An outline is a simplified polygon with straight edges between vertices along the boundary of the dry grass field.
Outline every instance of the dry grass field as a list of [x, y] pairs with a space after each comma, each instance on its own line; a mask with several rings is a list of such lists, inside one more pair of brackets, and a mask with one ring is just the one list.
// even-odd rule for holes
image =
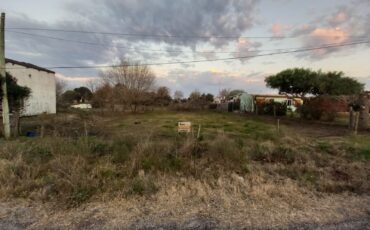
[[[216, 221], [217, 225], [233, 228], [240, 227], [271, 227], [286, 226], [296, 223], [328, 223], [370, 215], [370, 133], [365, 132], [355, 136], [348, 132], [345, 126], [318, 124], [282, 119], [279, 133], [276, 128], [276, 121], [272, 118], [213, 112], [177, 112], [164, 110], [135, 114], [101, 114], [93, 112], [73, 112], [51, 116], [34, 117], [23, 119], [22, 131], [40, 134], [42, 129], [43, 137], [23, 137], [7, 142], [1, 141], [0, 158], [0, 189], [1, 205], [0, 218], [11, 221], [18, 215], [18, 222], [29, 228], [91, 228], [132, 227], [137, 228], [172, 223], [182, 224], [195, 218]], [[176, 125], [178, 121], [191, 121], [195, 131], [189, 134], [178, 134]], [[197, 139], [199, 124], [201, 126], [200, 135]]]

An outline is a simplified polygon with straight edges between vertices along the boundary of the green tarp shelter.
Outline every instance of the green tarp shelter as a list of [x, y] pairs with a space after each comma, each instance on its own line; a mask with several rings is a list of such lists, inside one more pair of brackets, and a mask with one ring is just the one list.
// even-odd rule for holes
[[254, 100], [253, 96], [247, 93], [243, 93], [239, 96], [240, 102], [240, 111], [243, 112], [254, 112]]

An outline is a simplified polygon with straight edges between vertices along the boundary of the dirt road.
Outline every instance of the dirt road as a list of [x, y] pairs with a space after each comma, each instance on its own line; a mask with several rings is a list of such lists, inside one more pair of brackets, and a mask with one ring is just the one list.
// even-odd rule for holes
[[[312, 223], [303, 223], [293, 224], [289, 226], [285, 226], [275, 227], [268, 226], [260, 228], [248, 227], [243, 229], [257, 229], [261, 230], [268, 229], [305, 229], [309, 230], [312, 229], [319, 230], [323, 229], [334, 230], [340, 229], [350, 230], [361, 229], [363, 230], [370, 229], [370, 216], [357, 219], [353, 219], [340, 222], [321, 225], [316, 224]], [[229, 227], [220, 227], [216, 221], [200, 219], [194, 219], [189, 221], [182, 225], [179, 225], [175, 223], [171, 223], [167, 224], [151, 226], [152, 225], [135, 224], [128, 228], [130, 230], [153, 230], [157, 229], [166, 230], [208, 230], [215, 229], [219, 230], [228, 229], [233, 229]], [[29, 229], [33, 222], [25, 223], [19, 223], [17, 219], [9, 218], [0, 219], [0, 229], [14, 230], [18, 230]], [[96, 229], [107, 228], [108, 226], [103, 227], [101, 222], [97, 221], [88, 221], [84, 223], [76, 223], [76, 226], [71, 229], [89, 229], [93, 230]], [[49, 226], [45, 226], [41, 229], [62, 229]], [[126, 229], [126, 227], [122, 225], [122, 229]]]

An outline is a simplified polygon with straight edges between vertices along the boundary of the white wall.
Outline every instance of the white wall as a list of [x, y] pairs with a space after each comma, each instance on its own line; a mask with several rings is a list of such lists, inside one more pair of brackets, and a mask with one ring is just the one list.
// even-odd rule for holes
[[10, 73], [14, 77], [18, 80], [17, 83], [21, 86], [28, 86], [31, 90], [31, 95], [25, 103], [25, 109], [23, 115], [29, 116], [41, 114], [45, 112], [46, 113], [52, 114], [56, 113], [56, 85], [55, 74], [24, 67], [19, 65], [10, 63], [6, 63], [6, 71]]

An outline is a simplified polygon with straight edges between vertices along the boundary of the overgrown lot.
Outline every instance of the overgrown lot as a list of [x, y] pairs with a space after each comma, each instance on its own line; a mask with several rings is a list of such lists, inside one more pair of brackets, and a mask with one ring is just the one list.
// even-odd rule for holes
[[[40, 201], [50, 201], [64, 207], [74, 207], [91, 200], [97, 201], [115, 197], [128, 198], [135, 196], [154, 196], [163, 186], [163, 178], [183, 178], [200, 181], [215, 189], [220, 186], [219, 178], [240, 178], [251, 184], [269, 183], [277, 185], [290, 181], [310, 193], [317, 194], [355, 194], [370, 195], [370, 135], [366, 133], [357, 136], [347, 135], [333, 135], [323, 138], [316, 138], [317, 128], [312, 135], [307, 135], [308, 125], [291, 124], [282, 126], [279, 133], [273, 121], [244, 115], [210, 112], [188, 112], [154, 111], [141, 114], [118, 114], [74, 113], [28, 118], [23, 121], [23, 132], [43, 133], [43, 137], [23, 137], [7, 142], [2, 141], [0, 152], [0, 196], [7, 198], [24, 198]], [[189, 121], [193, 123], [194, 132], [187, 135], [177, 133], [177, 121]], [[322, 126], [322, 133], [331, 127]], [[199, 139], [197, 138], [199, 125], [201, 126]]]

